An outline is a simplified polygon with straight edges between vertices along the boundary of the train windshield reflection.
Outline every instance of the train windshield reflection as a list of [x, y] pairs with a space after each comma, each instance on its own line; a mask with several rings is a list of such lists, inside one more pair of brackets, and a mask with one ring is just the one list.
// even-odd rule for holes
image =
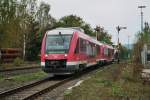
[[63, 34], [61, 36], [59, 35], [48, 35], [46, 39], [46, 53], [49, 54], [53, 54], [64, 53], [68, 53], [70, 42], [72, 35], [68, 35], [67, 33], [67, 35]]

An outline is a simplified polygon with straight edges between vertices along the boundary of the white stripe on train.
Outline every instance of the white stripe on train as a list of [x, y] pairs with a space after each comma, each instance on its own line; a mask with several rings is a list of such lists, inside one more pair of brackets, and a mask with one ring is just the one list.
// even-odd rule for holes
[[[96, 62], [88, 63], [86, 62], [88, 61], [75, 61], [71, 62], [67, 62], [66, 66], [67, 64], [67, 66], [72, 65], [87, 64], [87, 67], [98, 64]], [[41, 62], [41, 66], [45, 66], [45, 62]]]

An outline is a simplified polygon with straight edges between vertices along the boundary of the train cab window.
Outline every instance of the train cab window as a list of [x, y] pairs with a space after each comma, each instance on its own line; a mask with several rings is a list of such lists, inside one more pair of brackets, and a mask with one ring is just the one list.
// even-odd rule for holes
[[72, 35], [64, 34], [62, 35], [47, 35], [46, 40], [46, 53], [49, 54], [57, 54], [68, 53], [71, 39], [72, 37]]

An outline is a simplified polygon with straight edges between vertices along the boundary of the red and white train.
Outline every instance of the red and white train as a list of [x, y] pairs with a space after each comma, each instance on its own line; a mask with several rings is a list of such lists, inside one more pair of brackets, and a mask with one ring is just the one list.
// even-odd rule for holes
[[93, 65], [99, 64], [100, 65], [105, 63], [109, 63], [113, 61], [114, 57], [114, 49], [112, 46], [102, 43], [91, 37], [85, 34], [84, 33], [82, 29], [78, 28], [56, 28], [56, 29], [48, 31], [46, 33], [43, 39], [41, 49], [41, 65], [43, 70], [47, 73], [51, 73], [55, 75], [67, 74], [71, 74], [84, 69]]

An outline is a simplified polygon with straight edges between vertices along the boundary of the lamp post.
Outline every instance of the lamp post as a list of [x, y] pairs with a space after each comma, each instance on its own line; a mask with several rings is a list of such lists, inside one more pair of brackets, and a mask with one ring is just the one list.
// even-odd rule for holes
[[137, 7], [141, 9], [141, 32], [143, 31], [143, 10], [142, 9], [147, 7], [145, 6], [139, 6]]
[[127, 29], [127, 27], [122, 27], [118, 25], [116, 28], [118, 33], [118, 44], [117, 42], [118, 46], [118, 49], [117, 47], [118, 51], [118, 55], [117, 60], [118, 58], [118, 64], [120, 60], [119, 56], [120, 54], [119, 55], [120, 51], [119, 38], [119, 32], [123, 29]]

